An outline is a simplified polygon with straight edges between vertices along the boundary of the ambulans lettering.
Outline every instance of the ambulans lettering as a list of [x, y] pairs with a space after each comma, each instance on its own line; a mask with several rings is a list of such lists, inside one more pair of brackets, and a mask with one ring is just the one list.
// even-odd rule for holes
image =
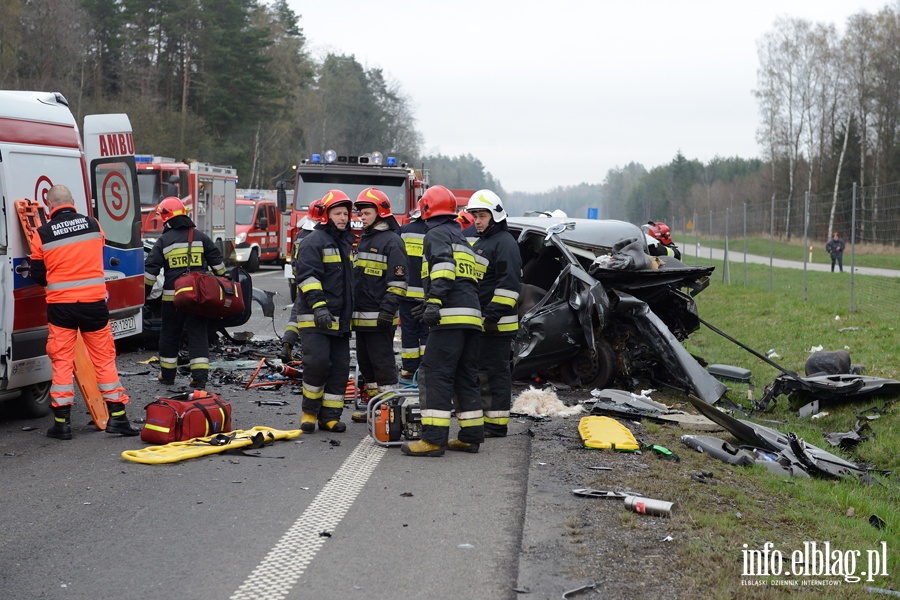
[[118, 133], [116, 134], [105, 134], [98, 136], [101, 157], [128, 155], [134, 155], [134, 148], [133, 137], [131, 133]]

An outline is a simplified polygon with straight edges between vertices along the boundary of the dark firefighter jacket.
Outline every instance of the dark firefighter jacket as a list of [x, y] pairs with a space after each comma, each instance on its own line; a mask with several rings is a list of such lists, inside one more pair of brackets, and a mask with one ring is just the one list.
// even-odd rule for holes
[[483, 277], [479, 283], [479, 296], [486, 332], [499, 335], [515, 335], [518, 330], [518, 314], [517, 305], [521, 287], [522, 260], [517, 242], [509, 232], [505, 221], [492, 223], [477, 239], [473, 246], [475, 254], [486, 259], [488, 263]]
[[424, 298], [424, 290], [422, 280], [422, 267], [424, 238], [428, 228], [424, 219], [418, 219], [400, 227], [400, 236], [404, 243], [408, 260], [407, 283], [408, 283], [406, 300], [420, 300]]
[[470, 245], [462, 235], [460, 225], [452, 215], [431, 218], [427, 220], [428, 231], [424, 239], [422, 273], [426, 302], [440, 305], [441, 321], [433, 329], [482, 329], [481, 311], [478, 296], [478, 279], [486, 271], [487, 261], [475, 255]]
[[[298, 306], [297, 327], [300, 332], [314, 330], [320, 333], [343, 334], [349, 332], [352, 309], [352, 263], [350, 257], [355, 236], [349, 229], [339, 231], [330, 220], [328, 224], [317, 224], [311, 233], [300, 242], [295, 270], [298, 292], [297, 298]], [[314, 309], [322, 305], [326, 306], [336, 320], [328, 331], [315, 328]]]
[[404, 242], [396, 232], [397, 224], [393, 217], [380, 219], [364, 230], [357, 245], [353, 273], [353, 287], [354, 299], [351, 325], [353, 329], [368, 329], [377, 328], [379, 312], [386, 312], [396, 315], [401, 300], [406, 296], [408, 264]]
[[[179, 215], [166, 222], [163, 233], [157, 240], [145, 261], [145, 286], [152, 286], [160, 272], [164, 270], [163, 301], [173, 301], [175, 293], [174, 281], [189, 270], [193, 271], [210, 269], [216, 275], [224, 275], [226, 270], [222, 253], [211, 239], [204, 233], [196, 229], [192, 220], [187, 215]], [[189, 248], [188, 237], [193, 229], [193, 237]]]

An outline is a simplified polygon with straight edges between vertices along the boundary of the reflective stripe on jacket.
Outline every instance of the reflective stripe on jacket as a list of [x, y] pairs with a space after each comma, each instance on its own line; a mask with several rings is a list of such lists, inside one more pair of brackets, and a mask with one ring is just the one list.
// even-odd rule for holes
[[427, 302], [440, 304], [441, 319], [438, 325], [432, 328], [463, 328], [482, 329], [482, 318], [478, 296], [478, 280], [486, 270], [487, 262], [484, 258], [475, 255], [470, 245], [462, 235], [460, 224], [450, 216], [431, 218], [428, 223], [429, 229], [425, 237], [422, 274]]
[[380, 221], [364, 231], [357, 245], [357, 253], [354, 260], [353, 277], [353, 291], [354, 295], [352, 319], [351, 324], [354, 329], [378, 328], [377, 318], [380, 312], [388, 312], [395, 315], [395, 323], [400, 301], [406, 296], [408, 265], [404, 242], [395, 231], [391, 230], [385, 221]]
[[32, 277], [38, 284], [47, 286], [46, 303], [98, 302], [107, 298], [103, 264], [104, 234], [98, 222], [92, 217], [79, 214], [71, 204], [54, 208], [47, 223], [38, 228], [32, 239]]
[[515, 335], [518, 330], [518, 302], [521, 286], [522, 261], [518, 244], [503, 222], [491, 224], [476, 241], [473, 247], [475, 254], [488, 260], [488, 265], [484, 275], [479, 284], [479, 298], [484, 319], [497, 322], [497, 334]]
[[427, 232], [427, 226], [423, 218], [403, 225], [400, 229], [400, 237], [404, 241], [408, 262], [407, 283], [408, 283], [406, 299], [411, 300], [424, 299], [424, 291], [421, 272], [425, 233]]
[[297, 327], [299, 331], [308, 330], [315, 327], [314, 316], [314, 308], [325, 305], [336, 321], [329, 330], [315, 330], [320, 333], [349, 333], [352, 308], [352, 266], [350, 255], [355, 237], [349, 229], [341, 231], [330, 222], [327, 224], [317, 224], [311, 233], [300, 242], [295, 270], [298, 291], [296, 303], [297, 311]]
[[[145, 285], [153, 285], [158, 274], [164, 269], [163, 301], [172, 301], [174, 297], [174, 281], [189, 270], [206, 270], [207, 266], [216, 275], [223, 275], [226, 270], [222, 253], [211, 239], [204, 233], [196, 228], [188, 216], [177, 216], [169, 220], [165, 229], [154, 245], [145, 261]], [[190, 244], [190, 258], [188, 257], [189, 235], [193, 230], [193, 238]]]

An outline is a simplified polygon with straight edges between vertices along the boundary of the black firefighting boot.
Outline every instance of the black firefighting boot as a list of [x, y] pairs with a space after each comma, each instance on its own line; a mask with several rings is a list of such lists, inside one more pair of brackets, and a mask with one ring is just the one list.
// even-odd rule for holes
[[279, 357], [283, 364], [289, 363], [293, 361], [292, 344], [285, 342], [282, 343], [283, 348], [279, 356]]
[[126, 436], [136, 436], [141, 433], [141, 429], [133, 427], [126, 415], [125, 405], [120, 402], [106, 402], [109, 415], [106, 427], [106, 432], [112, 434], [118, 434]]
[[461, 441], [458, 439], [450, 439], [447, 448], [452, 451], [456, 451], [470, 453], [479, 453], [480, 444]]
[[73, 437], [70, 423], [70, 419], [72, 404], [57, 406], [52, 406], [53, 417], [54, 421], [52, 426], [48, 430], [46, 434], [49, 437], [64, 440], [69, 440]]
[[306, 412], [302, 412], [300, 424], [300, 430], [306, 433], [311, 433], [315, 431], [317, 416], [316, 414]]
[[431, 443], [424, 440], [418, 440], [413, 442], [404, 442], [401, 446], [401, 451], [405, 454], [411, 456], [440, 457], [444, 455], [446, 447]]

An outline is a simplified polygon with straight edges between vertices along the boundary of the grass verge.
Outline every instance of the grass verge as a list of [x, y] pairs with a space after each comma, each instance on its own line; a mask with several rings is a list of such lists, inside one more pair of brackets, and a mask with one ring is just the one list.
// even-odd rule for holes
[[[798, 418], [796, 411], [800, 399], [780, 397], [772, 413], [756, 416], [782, 432], [795, 432], [810, 444], [892, 473], [875, 475], [878, 485], [868, 485], [853, 479], [787, 479], [760, 468], [733, 467], [687, 448], [679, 440], [684, 431], [667, 426], [643, 424], [648, 438], [675, 451], [683, 458], [679, 464], [647, 458], [649, 472], [619, 475], [614, 483], [637, 490], [650, 497], [676, 502], [676, 512], [666, 528], [681, 542], [671, 554], [670, 567], [679, 574], [685, 596], [698, 593], [717, 598], [779, 598], [787, 591], [808, 591], [822, 598], [873, 597], [866, 587], [900, 590], [900, 426], [895, 398], [878, 398], [826, 407], [830, 415], [816, 420]], [[696, 298], [701, 317], [762, 354], [771, 349], [780, 356], [775, 362], [802, 375], [811, 348], [820, 345], [826, 350], [847, 348], [854, 363], [865, 365], [868, 375], [898, 379], [896, 324], [892, 314], [848, 314], [829, 274], [810, 274], [810, 294], [805, 302], [792, 293], [767, 292], [768, 268], [754, 268], [754, 277], [766, 280], [766, 286], [713, 284]], [[752, 369], [752, 384], [729, 384], [728, 398], [746, 403], [748, 394], [756, 397], [781, 372], [704, 326], [685, 342], [686, 349], [712, 363], [723, 363]], [[875, 405], [885, 410], [871, 425], [874, 437], [860, 443], [851, 454], [831, 447], [823, 437], [823, 432], [848, 431], [856, 424], [857, 413]], [[784, 570], [807, 569], [799, 575], [772, 577], [744, 575], [746, 550], [762, 551], [768, 541], [781, 556]], [[821, 551], [827, 541], [830, 547], [831, 576], [818, 573], [807, 557], [812, 557], [812, 542]], [[702, 471], [713, 471], [715, 484], [697, 483], [690, 475]], [[880, 561], [883, 553], [885, 561], [870, 580], [868, 558]], [[872, 514], [882, 518], [886, 527], [879, 529], [869, 524]], [[690, 411], [690, 404], [672, 397], [677, 407]], [[729, 433], [712, 434], [734, 442]], [[797, 277], [794, 273], [779, 274], [775, 277]], [[799, 560], [795, 568], [791, 561], [797, 552]], [[612, 483], [597, 479], [596, 487]]]

